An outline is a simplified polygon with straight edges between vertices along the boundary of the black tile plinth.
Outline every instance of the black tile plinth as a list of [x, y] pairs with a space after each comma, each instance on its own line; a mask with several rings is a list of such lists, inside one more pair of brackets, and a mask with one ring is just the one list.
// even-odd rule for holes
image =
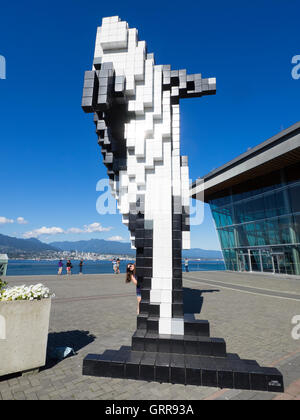
[[154, 333], [147, 332], [145, 337], [144, 344], [145, 348], [145, 352], [152, 352], [156, 353], [158, 350], [158, 340], [157, 335], [158, 334]]
[[83, 374], [92, 376], [96, 376], [111, 377], [110, 363], [113, 359], [117, 357], [117, 351], [111, 350], [106, 350], [102, 355], [90, 354], [84, 359], [83, 364]]
[[233, 374], [234, 388], [239, 389], [249, 390], [250, 388], [250, 373], [248, 368], [247, 365], [240, 360], [241, 361], [233, 361], [231, 365], [232, 367]]
[[256, 371], [251, 370], [250, 373], [250, 390], [267, 391], [268, 389], [266, 376], [262, 368], [258, 368], [254, 370]]
[[155, 379], [155, 367], [156, 353], [148, 352], [144, 352], [144, 353], [141, 359], [140, 366], [140, 375], [139, 380], [154, 381]]
[[139, 314], [137, 317], [137, 329], [140, 330], [145, 330], [147, 329], [147, 325], [148, 315], [146, 314]]
[[157, 333], [158, 335], [159, 329], [159, 318], [157, 317], [148, 317], [146, 327], [147, 331], [151, 333]]
[[132, 350], [135, 351], [144, 351], [145, 349], [145, 340], [146, 330], [137, 330], [132, 337]]
[[211, 357], [202, 357], [201, 360], [201, 368], [202, 386], [213, 387], [217, 387], [218, 385], [218, 373], [215, 358]]
[[266, 375], [267, 381], [268, 392], [280, 392], [280, 393], [284, 392], [284, 386], [282, 378], [282, 374], [280, 373], [278, 369], [274, 368], [265, 367], [264, 370]]
[[[226, 357], [226, 344], [224, 339], [220, 338], [212, 338], [210, 339], [211, 341], [212, 355], [216, 357]], [[199, 341], [201, 341], [201, 337], [199, 337]]]
[[180, 354], [176, 354], [172, 353], [170, 363], [170, 382], [174, 384], [186, 384], [186, 376], [185, 359], [184, 355]]
[[155, 380], [158, 382], [164, 383], [162, 382], [169, 383], [170, 381], [170, 367], [171, 355], [167, 353], [157, 353], [157, 355], [155, 365]]
[[198, 356], [187, 356], [185, 357], [186, 369], [186, 384], [189, 385], [194, 385], [198, 386], [202, 385], [201, 368], [201, 363]]
[[226, 357], [226, 344], [224, 340], [220, 338], [213, 338], [209, 337], [186, 335], [188, 336], [165, 335], [161, 335], [156, 332], [147, 332], [147, 330], [140, 329], [135, 332], [132, 338], [132, 350], [137, 351], [168, 353], [184, 354], [208, 356], [222, 357]]
[[222, 358], [217, 358], [215, 359], [216, 363], [218, 379], [218, 387], [221, 388], [230, 388], [230, 389], [234, 388], [234, 379], [232, 367], [230, 361], [226, 359]]
[[107, 350], [102, 355], [88, 354], [83, 362], [83, 374], [90, 376], [121, 378], [179, 384], [214, 387], [236, 389], [244, 389], [274, 392], [284, 392], [283, 378], [280, 372], [276, 368], [260, 367], [255, 361], [243, 360], [228, 355], [224, 358], [183, 354], [139, 351], [134, 351], [127, 347], [122, 347], [119, 351], [113, 350]]
[[209, 337], [210, 335], [210, 330], [209, 323], [208, 321], [196, 320], [192, 320], [194, 321], [188, 320], [190, 321], [185, 321], [184, 326], [184, 331], [185, 335], [192, 336], [202, 336]]
[[143, 355], [143, 353], [141, 352], [137, 352], [131, 351], [128, 357], [125, 362], [125, 378], [130, 379], [134, 379], [139, 378], [140, 374], [140, 362]]

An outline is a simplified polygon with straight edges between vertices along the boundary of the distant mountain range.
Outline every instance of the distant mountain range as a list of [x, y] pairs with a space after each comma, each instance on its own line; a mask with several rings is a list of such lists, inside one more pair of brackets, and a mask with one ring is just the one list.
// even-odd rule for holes
[[[21, 239], [0, 234], [0, 253], [7, 253], [11, 258], [17, 254], [31, 255], [36, 254], [36, 255], [47, 252], [72, 251], [97, 253], [102, 254], [125, 255], [135, 255], [135, 250], [131, 249], [130, 243], [109, 241], [98, 239], [84, 240], [73, 242], [68, 241], [62, 242], [53, 242], [49, 244], [44, 243], [35, 238], [27, 239]], [[216, 259], [222, 258], [222, 251], [206, 250], [199, 248], [195, 248], [193, 249], [183, 251], [183, 257], [195, 258]]]
[[21, 239], [0, 234], [0, 253], [4, 253], [9, 254], [18, 252], [31, 253], [37, 253], [45, 251], [59, 251], [56, 248], [48, 244], [46, 244], [34, 238], [26, 239]]

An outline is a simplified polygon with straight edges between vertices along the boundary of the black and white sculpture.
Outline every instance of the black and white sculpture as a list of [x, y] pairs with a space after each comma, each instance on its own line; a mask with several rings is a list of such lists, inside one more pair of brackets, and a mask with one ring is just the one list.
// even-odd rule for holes
[[136, 249], [136, 265], [137, 275], [142, 291], [142, 299], [137, 320], [137, 329], [132, 338], [132, 348], [122, 348], [118, 351], [107, 351], [102, 355], [88, 355], [83, 362], [83, 373], [88, 375], [111, 376], [211, 386], [282, 390], [282, 377], [276, 369], [266, 371], [255, 364], [228, 356], [224, 340], [209, 337], [209, 323], [184, 316], [183, 309], [182, 274], [182, 249], [190, 248], [189, 207], [189, 173], [187, 157], [180, 156], [180, 120], [179, 99], [216, 94], [216, 78], [202, 78], [201, 74], [187, 75], [186, 70], [171, 70], [171, 66], [155, 65], [154, 54], [147, 54], [146, 42], [138, 40], [137, 30], [129, 28], [127, 23], [116, 17], [104, 18], [97, 32], [93, 69], [85, 73], [82, 105], [84, 112], [93, 113], [96, 130], [110, 181], [123, 221], [130, 230], [132, 246]]

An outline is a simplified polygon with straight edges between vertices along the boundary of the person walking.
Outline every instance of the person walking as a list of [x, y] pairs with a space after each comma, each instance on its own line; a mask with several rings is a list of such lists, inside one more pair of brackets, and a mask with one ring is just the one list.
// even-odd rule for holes
[[80, 275], [84, 274], [82, 272], [84, 263], [82, 259], [81, 258], [79, 265], [79, 275]]
[[116, 265], [116, 274], [120, 274], [120, 260], [121, 259], [117, 258]]
[[72, 274], [71, 270], [73, 266], [72, 265], [70, 260], [68, 260], [66, 265], [67, 271], [67, 275], [71, 275]]
[[189, 262], [188, 258], [185, 258], [184, 263], [185, 267], [185, 271], [188, 272], [189, 272]]
[[117, 262], [115, 258], [112, 260], [113, 271], [115, 275], [116, 274], [117, 268]]
[[63, 263], [61, 259], [58, 264], [58, 275], [62, 275], [63, 267]]
[[137, 314], [141, 313], [140, 312], [141, 292], [141, 288], [139, 283], [136, 277], [136, 268], [135, 264], [130, 263], [127, 265], [126, 276], [126, 283], [128, 283], [132, 282], [136, 287], [137, 307]]

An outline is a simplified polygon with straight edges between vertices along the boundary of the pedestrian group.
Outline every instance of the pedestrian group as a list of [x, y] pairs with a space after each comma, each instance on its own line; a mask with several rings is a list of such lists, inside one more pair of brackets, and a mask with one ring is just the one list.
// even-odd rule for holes
[[[66, 265], [66, 271], [67, 275], [71, 275], [73, 266], [71, 260], [67, 260]], [[58, 267], [58, 275], [62, 275], [63, 273], [64, 265], [63, 260], [59, 260]], [[79, 263], [79, 275], [82, 275], [83, 273], [83, 269], [84, 261], [81, 259]]]

